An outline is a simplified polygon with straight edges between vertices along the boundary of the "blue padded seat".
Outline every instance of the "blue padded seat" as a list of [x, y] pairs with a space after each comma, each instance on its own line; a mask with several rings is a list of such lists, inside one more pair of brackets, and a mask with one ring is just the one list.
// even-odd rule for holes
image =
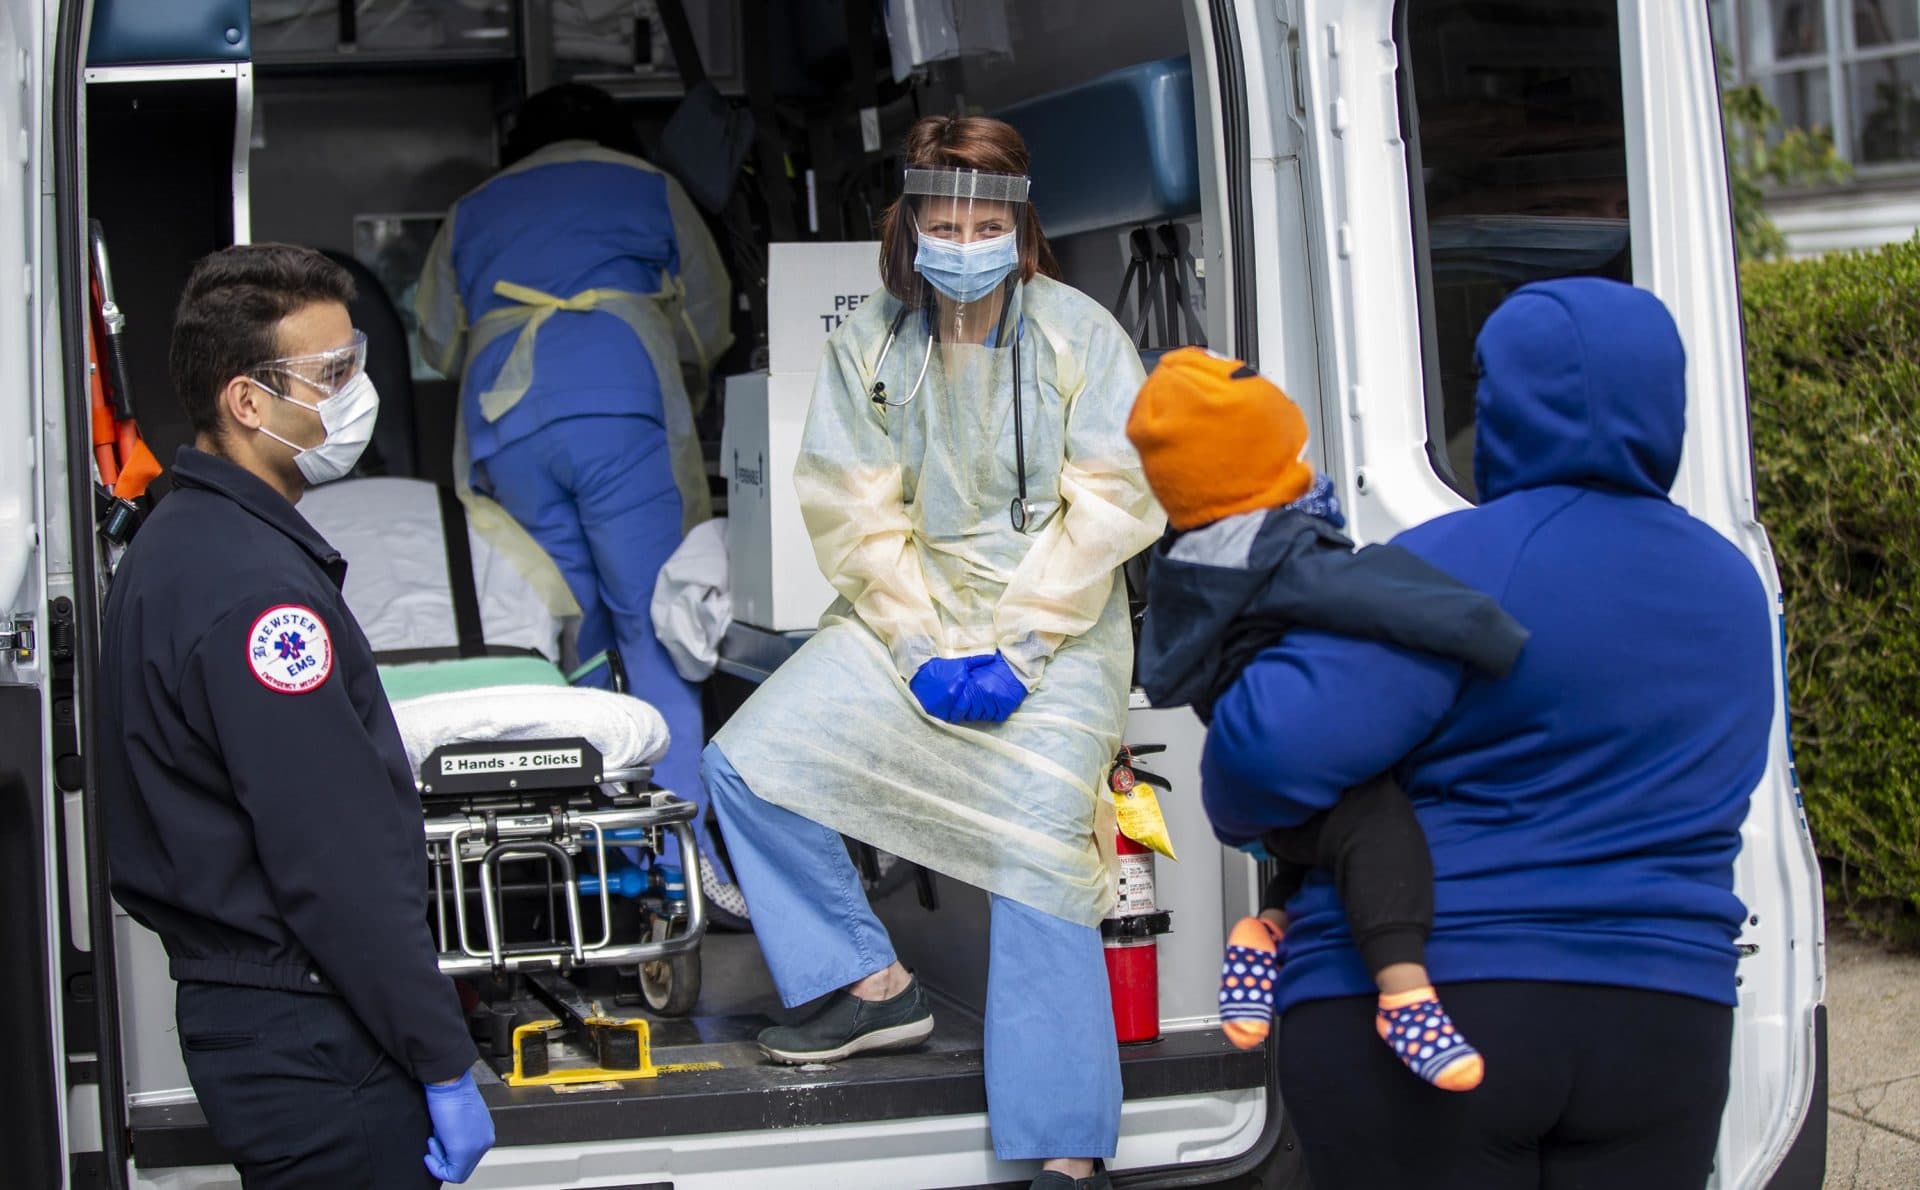
[[1092, 231], [1176, 220], [1199, 214], [1200, 196], [1191, 65], [1185, 55], [1126, 67], [1074, 87], [1022, 101], [995, 114], [1020, 130], [1032, 153], [1031, 197], [1048, 237], [1061, 238]]

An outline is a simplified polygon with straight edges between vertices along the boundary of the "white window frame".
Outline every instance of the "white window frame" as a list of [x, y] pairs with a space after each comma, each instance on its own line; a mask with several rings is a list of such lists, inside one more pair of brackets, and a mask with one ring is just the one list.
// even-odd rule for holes
[[1856, 42], [1852, 0], [1824, 0], [1825, 48], [1819, 52], [1773, 61], [1755, 69], [1746, 62], [1747, 4], [1740, 0], [1714, 0], [1710, 4], [1716, 44], [1733, 58], [1733, 81], [1740, 84], [1760, 84], [1779, 77], [1811, 69], [1824, 69], [1827, 73], [1828, 107], [1833, 122], [1829, 130], [1839, 156], [1853, 166], [1856, 177], [1875, 178], [1920, 173], [1920, 155], [1908, 161], [1862, 162], [1856, 161], [1856, 121], [1850, 73], [1864, 65], [1910, 57], [1920, 58], [1920, 38], [1861, 48]]

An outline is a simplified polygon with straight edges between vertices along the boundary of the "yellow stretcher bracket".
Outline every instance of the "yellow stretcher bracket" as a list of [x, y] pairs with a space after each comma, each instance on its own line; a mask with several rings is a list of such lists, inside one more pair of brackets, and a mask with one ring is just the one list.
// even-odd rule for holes
[[721, 1069], [719, 1062], [699, 1062], [655, 1066], [651, 1058], [650, 1027], [645, 1019], [621, 1020], [594, 1016], [584, 1021], [586, 1037], [579, 1038], [595, 1057], [593, 1064], [576, 1067], [556, 1067], [554, 1050], [564, 1034], [563, 1022], [553, 1019], [534, 1021], [516, 1028], [512, 1037], [513, 1066], [505, 1081], [512, 1087], [553, 1087], [654, 1078], [661, 1074]]

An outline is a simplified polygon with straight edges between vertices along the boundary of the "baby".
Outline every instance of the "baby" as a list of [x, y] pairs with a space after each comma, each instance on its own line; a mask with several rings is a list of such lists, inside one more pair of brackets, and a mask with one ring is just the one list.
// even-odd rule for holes
[[[1395, 546], [1352, 547], [1331, 482], [1306, 463], [1307, 426], [1299, 407], [1245, 364], [1188, 347], [1165, 355], [1141, 390], [1126, 429], [1169, 520], [1170, 535], [1152, 550], [1139, 663], [1140, 681], [1155, 706], [1191, 705], [1210, 724], [1213, 705], [1254, 658], [1295, 627], [1373, 639], [1463, 662], [1486, 677], [1503, 677], [1517, 660], [1528, 634], [1497, 603]], [[1447, 1091], [1470, 1091], [1484, 1078], [1484, 1060], [1447, 1016], [1425, 966], [1425, 947], [1434, 920], [1431, 854], [1411, 803], [1390, 774], [1382, 774], [1344, 793], [1335, 807], [1302, 824], [1273, 824], [1257, 853], [1278, 865], [1257, 917], [1243, 918], [1230, 932], [1220, 994], [1223, 1029], [1238, 1047], [1252, 1048], [1268, 1037], [1288, 902], [1315, 868], [1331, 873], [1358, 951], [1380, 990], [1376, 1029], [1402, 1062], [1418, 1076]], [[1311, 725], [1303, 725], [1302, 745], [1311, 746]]]

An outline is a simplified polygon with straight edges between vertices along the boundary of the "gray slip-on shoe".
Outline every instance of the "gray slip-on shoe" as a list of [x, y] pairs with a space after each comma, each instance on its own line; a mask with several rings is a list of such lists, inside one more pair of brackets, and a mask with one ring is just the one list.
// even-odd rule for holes
[[775, 1062], [789, 1064], [832, 1063], [860, 1053], [912, 1048], [923, 1042], [933, 1031], [934, 1019], [922, 988], [914, 978], [902, 992], [885, 1001], [863, 1001], [844, 990], [833, 993], [821, 1007], [803, 1021], [764, 1029], [756, 1038], [763, 1051]]
[[1089, 1178], [1074, 1179], [1064, 1173], [1053, 1171], [1044, 1171], [1031, 1182], [1028, 1190], [1111, 1190], [1112, 1184], [1103, 1162], [1096, 1160], [1094, 1172]]

